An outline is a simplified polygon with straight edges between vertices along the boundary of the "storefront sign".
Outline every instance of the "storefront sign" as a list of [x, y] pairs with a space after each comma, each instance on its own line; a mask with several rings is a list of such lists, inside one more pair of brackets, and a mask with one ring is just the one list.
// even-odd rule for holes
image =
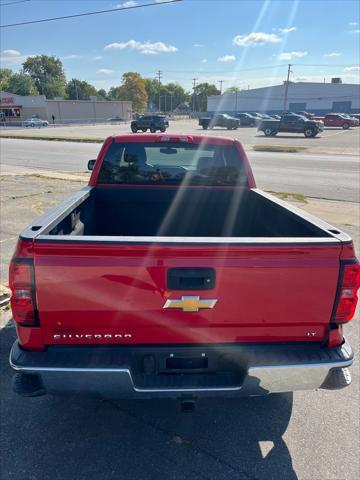
[[0, 104], [3, 105], [13, 105], [14, 103], [14, 98], [12, 97], [1, 97], [0, 100]]

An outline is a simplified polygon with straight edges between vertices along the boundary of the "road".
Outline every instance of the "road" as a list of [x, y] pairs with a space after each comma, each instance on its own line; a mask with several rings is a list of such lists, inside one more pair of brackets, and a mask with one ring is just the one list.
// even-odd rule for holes
[[[254, 172], [258, 187], [269, 191], [299, 193], [311, 197], [346, 201], [359, 202], [359, 186], [360, 180], [359, 157], [350, 155], [329, 155], [321, 154], [256, 152], [249, 149], [248, 153]], [[0, 139], [2, 171], [6, 171], [6, 167], [23, 167], [35, 169], [78, 172], [86, 170], [87, 160], [95, 158], [101, 145], [84, 143], [52, 142], [33, 140]]]

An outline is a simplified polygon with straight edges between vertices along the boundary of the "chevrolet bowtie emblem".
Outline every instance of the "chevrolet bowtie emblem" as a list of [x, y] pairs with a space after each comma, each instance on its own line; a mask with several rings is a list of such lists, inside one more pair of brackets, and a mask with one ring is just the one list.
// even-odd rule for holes
[[177, 299], [168, 299], [162, 308], [167, 309], [181, 309], [185, 312], [197, 312], [201, 309], [205, 309], [206, 308], [210, 309], [214, 308], [215, 304], [217, 303], [217, 299], [202, 299], [198, 296], [182, 296], [181, 300]]

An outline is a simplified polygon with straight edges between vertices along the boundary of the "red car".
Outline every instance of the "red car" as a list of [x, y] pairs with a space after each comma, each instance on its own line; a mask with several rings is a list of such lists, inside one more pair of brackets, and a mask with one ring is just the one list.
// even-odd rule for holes
[[353, 362], [353, 351], [343, 335], [343, 325], [351, 320], [355, 311], [360, 273], [351, 238], [336, 228], [256, 188], [252, 172], [244, 150], [238, 141], [211, 136], [195, 136], [180, 134], [134, 134], [107, 138], [97, 158], [88, 163], [92, 172], [89, 185], [37, 220], [21, 233], [10, 267], [11, 304], [18, 338], [11, 351], [10, 364], [16, 372], [13, 383], [15, 392], [25, 396], [72, 392], [118, 398], [127, 397], [140, 398], [169, 397], [180, 398], [184, 406], [199, 396], [241, 396], [314, 389], [340, 389], [351, 383], [348, 368]]
[[340, 114], [331, 114], [333, 113], [325, 115], [322, 119], [325, 127], [342, 127], [343, 129], [347, 129], [351, 127], [357, 126], [358, 124], [355, 119], [349, 118], [351, 117], [346, 117]]

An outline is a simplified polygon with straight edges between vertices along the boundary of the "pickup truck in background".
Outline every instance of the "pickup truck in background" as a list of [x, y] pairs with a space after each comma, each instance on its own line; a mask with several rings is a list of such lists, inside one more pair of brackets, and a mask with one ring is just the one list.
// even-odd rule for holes
[[313, 119], [310, 120], [302, 116], [294, 114], [285, 114], [281, 116], [280, 120], [264, 120], [259, 123], [258, 127], [258, 131], [263, 131], [266, 136], [276, 136], [278, 132], [295, 133], [303, 133], [307, 138], [315, 137], [319, 132], [323, 131], [324, 125], [322, 121], [313, 120]]
[[351, 320], [355, 311], [360, 273], [351, 238], [340, 230], [256, 188], [252, 172], [244, 150], [238, 141], [216, 137], [175, 134], [135, 134], [112, 136], [104, 142], [97, 159], [89, 162], [90, 184], [35, 221], [21, 233], [10, 267], [11, 305], [18, 338], [10, 352], [10, 363], [15, 372], [12, 388], [23, 396], [82, 393], [113, 398], [139, 398], [168, 397], [179, 398], [186, 409], [200, 396], [266, 395], [270, 393], [317, 389], [337, 389], [347, 386], [351, 380], [348, 368], [353, 362], [353, 351], [343, 335], [343, 325]]
[[215, 127], [223, 127], [229, 130], [236, 129], [240, 126], [240, 120], [227, 114], [216, 114], [211, 117], [203, 117], [199, 118], [199, 125], [204, 129], [211, 129]]

